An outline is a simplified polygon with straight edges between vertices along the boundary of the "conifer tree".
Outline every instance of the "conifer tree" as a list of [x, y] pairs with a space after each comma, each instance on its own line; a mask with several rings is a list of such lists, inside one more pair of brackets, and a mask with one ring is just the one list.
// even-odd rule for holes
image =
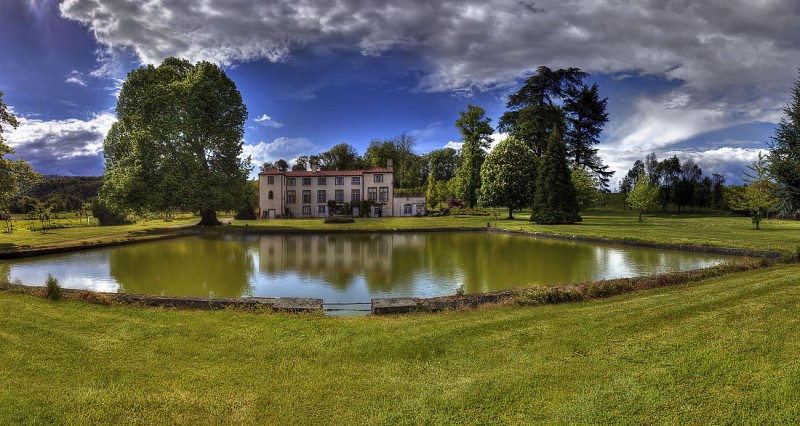
[[581, 221], [575, 189], [571, 179], [571, 173], [566, 158], [564, 138], [555, 130], [550, 134], [544, 158], [539, 167], [536, 185], [536, 191], [532, 208], [531, 221], [542, 224], [567, 224]]
[[771, 151], [769, 155], [770, 169], [771, 174], [779, 185], [778, 194], [778, 212], [783, 216], [800, 216], [800, 77], [794, 85], [790, 102], [783, 110], [785, 114], [769, 143]]

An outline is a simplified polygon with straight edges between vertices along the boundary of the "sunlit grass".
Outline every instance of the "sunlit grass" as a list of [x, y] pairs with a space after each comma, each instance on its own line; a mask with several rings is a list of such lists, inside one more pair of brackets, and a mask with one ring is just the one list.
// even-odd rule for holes
[[795, 424], [800, 416], [800, 321], [795, 313], [800, 312], [800, 266], [794, 263], [695, 283], [586, 302], [530, 308], [512, 307], [395, 317], [337, 318], [314, 316], [261, 315], [231, 311], [181, 311], [99, 306], [76, 302], [53, 301], [0, 291], [0, 423], [133, 424], [437, 424], [557, 423], [573, 424]]

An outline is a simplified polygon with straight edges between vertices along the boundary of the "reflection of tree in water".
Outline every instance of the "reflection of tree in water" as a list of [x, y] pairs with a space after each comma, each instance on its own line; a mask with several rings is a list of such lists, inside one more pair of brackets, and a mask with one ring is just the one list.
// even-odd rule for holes
[[10, 265], [6, 263], [2, 262], [0, 262], [0, 283], [10, 283]]
[[152, 243], [121, 246], [112, 251], [110, 258], [110, 273], [118, 281], [120, 292], [208, 297], [211, 293], [215, 297], [235, 297], [252, 294], [249, 282], [249, 277], [254, 268], [251, 257], [247, 254], [248, 243], [236, 238], [216, 237], [188, 237]]

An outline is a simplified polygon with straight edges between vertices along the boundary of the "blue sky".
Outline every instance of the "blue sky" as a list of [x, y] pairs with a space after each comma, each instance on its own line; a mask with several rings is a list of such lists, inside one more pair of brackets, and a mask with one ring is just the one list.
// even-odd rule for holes
[[599, 146], [601, 156], [621, 177], [636, 159], [655, 151], [660, 158], [674, 155], [697, 162], [706, 173], [724, 173], [730, 182], [739, 182], [744, 165], [753, 161], [774, 130], [800, 65], [800, 3], [793, 0], [711, 0], [700, 2], [641, 1], [628, 3], [608, 0], [533, 1], [303, 0], [245, 1], [201, 0], [6, 0], [0, 1], [0, 88], [22, 124], [5, 135], [18, 154], [43, 174], [96, 175], [103, 173], [102, 140], [114, 120], [115, 98], [127, 72], [143, 64], [157, 64], [169, 55], [218, 63], [236, 83], [249, 110], [244, 151], [256, 163], [323, 151], [336, 143], [351, 143], [362, 154], [371, 139], [392, 138], [406, 131], [417, 138], [417, 153], [459, 144], [459, 135], [453, 123], [467, 104], [483, 106], [495, 125], [505, 109], [505, 100], [540, 64], [555, 68], [573, 66], [586, 70], [608, 100], [610, 119]]

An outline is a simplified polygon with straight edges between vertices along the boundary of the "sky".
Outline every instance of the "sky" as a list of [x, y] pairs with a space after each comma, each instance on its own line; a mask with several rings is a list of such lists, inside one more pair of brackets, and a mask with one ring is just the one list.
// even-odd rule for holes
[[102, 151], [105, 134], [116, 119], [114, 109], [120, 88], [128, 71], [172, 56], [218, 64], [236, 84], [248, 109], [243, 152], [255, 164], [322, 152], [339, 142], [353, 145], [362, 155], [372, 139], [390, 139], [407, 132], [416, 138], [415, 152], [421, 154], [447, 146], [459, 147], [460, 137], [454, 122], [469, 104], [483, 107], [495, 126], [505, 110], [506, 100], [540, 66], [581, 68], [608, 101], [609, 119], [597, 148], [604, 162], [617, 171], [612, 187], [637, 160], [654, 151], [660, 159], [676, 155], [683, 161], [693, 159], [706, 174], [721, 173], [732, 183], [741, 182], [742, 172], [766, 147], [786, 105], [800, 65], [800, 3], [796, 0], [538, 0], [443, 0], [434, 2], [415, 0], [0, 0], [0, 90], [21, 124], [4, 134], [18, 157], [30, 162], [39, 173], [51, 175], [101, 175], [104, 169]]

